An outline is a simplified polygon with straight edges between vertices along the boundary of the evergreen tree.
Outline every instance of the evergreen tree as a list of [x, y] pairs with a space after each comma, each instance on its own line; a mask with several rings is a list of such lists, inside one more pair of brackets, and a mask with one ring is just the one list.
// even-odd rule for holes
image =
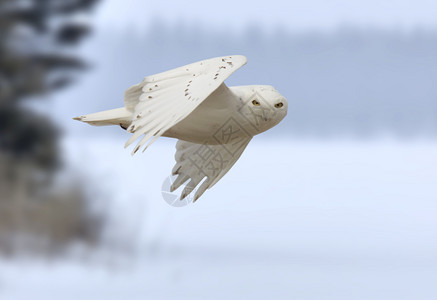
[[[89, 31], [88, 25], [77, 21], [78, 14], [88, 11], [98, 0], [0, 0], [0, 239], [0, 253], [13, 253], [17, 250], [49, 254], [61, 249], [70, 242], [77, 240], [89, 243], [95, 243], [99, 236], [102, 223], [101, 217], [90, 210], [82, 187], [73, 183], [68, 187], [58, 187], [49, 183], [58, 168], [60, 160], [57, 144], [59, 132], [55, 125], [48, 117], [29, 108], [28, 102], [42, 100], [48, 93], [67, 86], [74, 80], [76, 73], [85, 67], [84, 62], [73, 53], [75, 44], [79, 43]], [[30, 239], [15, 238], [24, 236]]]
[[70, 84], [74, 78], [74, 72], [84, 68], [84, 63], [77, 57], [68, 53], [89, 31], [88, 26], [74, 19], [75, 16], [92, 8], [97, 0], [33, 0], [29, 1], [11, 0], [0, 0], [0, 152], [12, 159], [21, 161], [25, 160], [33, 163], [45, 172], [52, 173], [59, 164], [59, 158], [56, 150], [57, 146], [58, 131], [52, 122], [45, 117], [25, 108], [22, 102], [27, 99], [43, 99], [43, 95]]

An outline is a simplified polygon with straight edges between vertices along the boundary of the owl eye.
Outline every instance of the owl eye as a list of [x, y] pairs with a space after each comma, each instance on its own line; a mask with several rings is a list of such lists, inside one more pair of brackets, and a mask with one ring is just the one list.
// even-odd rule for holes
[[260, 102], [255, 99], [255, 100], [252, 101], [252, 104], [255, 106], [260, 106]]
[[279, 108], [283, 107], [283, 103], [282, 102], [278, 102], [280, 103], [276, 103], [275, 106], [274, 104], [275, 108]]

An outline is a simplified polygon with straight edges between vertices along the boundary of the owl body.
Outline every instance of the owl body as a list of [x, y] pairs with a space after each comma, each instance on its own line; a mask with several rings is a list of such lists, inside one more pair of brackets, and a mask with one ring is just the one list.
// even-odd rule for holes
[[[216, 145], [214, 144], [232, 143], [234, 139], [244, 138], [248, 136], [254, 136], [273, 127], [281, 121], [285, 116], [287, 111], [287, 107], [274, 108], [276, 103], [282, 103], [286, 105], [286, 100], [272, 86], [259, 86], [252, 85], [248, 86], [239, 86], [226, 88], [225, 86], [221, 86], [209, 96], [186, 118], [165, 132], [163, 136], [175, 138], [194, 143]], [[221, 139], [216, 136], [221, 132], [225, 133], [232, 134], [232, 139]]]
[[143, 81], [127, 89], [125, 94], [123, 107], [106, 111], [81, 116], [74, 119], [93, 125], [118, 125], [132, 134], [124, 147], [138, 141], [132, 152], [133, 155], [141, 148], [145, 149], [161, 136], [178, 139], [175, 157], [176, 163], [171, 173], [178, 176], [171, 186], [172, 191], [188, 181], [179, 199], [183, 199], [197, 187], [194, 198], [194, 202], [225, 175], [238, 159], [250, 141], [252, 137], [277, 125], [287, 115], [288, 105], [286, 100], [273, 86], [263, 85], [255, 85], [227, 87], [223, 81], [248, 61], [243, 55], [212, 58], [157, 74], [145, 77]]

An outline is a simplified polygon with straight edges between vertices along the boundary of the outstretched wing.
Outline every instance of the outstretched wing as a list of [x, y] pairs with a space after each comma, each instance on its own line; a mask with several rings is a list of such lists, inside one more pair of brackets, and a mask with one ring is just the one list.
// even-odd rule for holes
[[208, 189], [216, 183], [226, 174], [239, 158], [250, 141], [250, 137], [238, 141], [233, 144], [225, 144], [213, 145], [197, 144], [179, 140], [176, 145], [177, 150], [175, 155], [176, 163], [172, 171], [173, 175], [178, 175], [171, 187], [171, 191], [175, 190], [190, 179], [189, 183], [185, 187], [180, 198], [182, 200], [195, 189], [198, 184], [206, 177], [206, 178], [195, 193], [194, 202]]
[[144, 135], [133, 150], [132, 154], [136, 153], [149, 139], [150, 141], [144, 150], [167, 130], [185, 118], [204, 100], [213, 92], [235, 71], [245, 64], [247, 61], [246, 57], [237, 55], [235, 56], [217, 57], [188, 65], [158, 74], [145, 77], [140, 85], [142, 94], [139, 97], [139, 103], [134, 107], [133, 121], [127, 130], [133, 134], [124, 147], [129, 146], [142, 135]]

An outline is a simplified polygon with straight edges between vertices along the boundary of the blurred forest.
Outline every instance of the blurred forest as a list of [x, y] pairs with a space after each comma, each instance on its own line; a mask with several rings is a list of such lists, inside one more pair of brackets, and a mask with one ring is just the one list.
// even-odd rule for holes
[[83, 71], [85, 63], [74, 54], [75, 47], [91, 29], [77, 18], [79, 14], [91, 9], [97, 0], [72, 0], [66, 1], [44, 0], [23, 1], [11, 0], [0, 0], [0, 192], [0, 253], [9, 254], [20, 252], [47, 254], [60, 251], [68, 244], [78, 241], [90, 244], [97, 242], [102, 219], [90, 210], [86, 201], [84, 188], [76, 183], [61, 187], [54, 185], [54, 177], [61, 168], [61, 159], [58, 147], [60, 132], [48, 116], [35, 112], [25, 105], [31, 101], [44, 101], [47, 95], [72, 83], [79, 71]]

